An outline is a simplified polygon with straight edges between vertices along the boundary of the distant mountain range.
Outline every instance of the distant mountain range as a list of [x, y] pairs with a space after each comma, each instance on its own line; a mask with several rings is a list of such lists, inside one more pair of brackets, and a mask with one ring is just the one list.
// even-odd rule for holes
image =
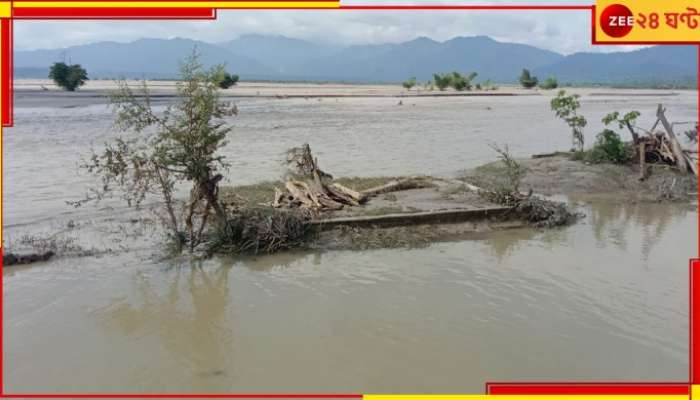
[[397, 44], [334, 46], [280, 36], [246, 35], [231, 41], [213, 44], [187, 39], [142, 39], [128, 43], [102, 42], [51, 50], [16, 51], [14, 55], [15, 77], [46, 78], [49, 66], [56, 61], [63, 60], [81, 64], [92, 78], [115, 78], [119, 77], [161, 79], [177, 77], [178, 63], [197, 47], [204, 65], [225, 63], [229, 71], [240, 75], [242, 80], [287, 80], [340, 81], [370, 83], [395, 83], [414, 76], [420, 81], [430, 80], [435, 72], [477, 72], [479, 81], [491, 80], [500, 83], [515, 83], [523, 68], [528, 68], [541, 78], [556, 76], [561, 83], [582, 84], [650, 84], [654, 85], [687, 84], [697, 83], [698, 63], [697, 46], [675, 46], [651, 47], [630, 52], [602, 53], [578, 53], [567, 56], [528, 45], [500, 42], [486, 36], [458, 37], [442, 42], [423, 37]]

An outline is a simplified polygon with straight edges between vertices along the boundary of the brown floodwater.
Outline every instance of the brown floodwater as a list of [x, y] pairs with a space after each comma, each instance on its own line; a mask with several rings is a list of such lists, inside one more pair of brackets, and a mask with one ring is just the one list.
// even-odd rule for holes
[[[18, 103], [15, 128], [5, 130], [5, 244], [27, 234], [43, 234], [57, 230], [97, 249], [97, 256], [59, 258], [40, 265], [4, 269], [4, 380], [6, 392], [467, 392], [482, 393], [486, 381], [568, 380], [685, 381], [688, 375], [688, 259], [697, 254], [697, 205], [659, 204], [625, 204], [571, 201], [587, 217], [571, 227], [549, 230], [518, 229], [473, 234], [419, 248], [348, 251], [295, 252], [255, 257], [218, 257], [204, 261], [159, 258], [157, 228], [130, 223], [131, 216], [116, 202], [74, 210], [63, 202], [81, 196], [86, 178], [74, 173], [79, 155], [115, 134], [109, 131], [109, 114], [99, 105], [71, 108], [24, 108]], [[448, 175], [491, 159], [488, 142], [508, 143], [519, 154], [567, 148], [570, 140], [548, 110], [546, 97], [494, 99], [420, 99], [399, 107], [392, 99], [290, 100], [241, 100], [236, 129], [225, 152], [234, 162], [229, 181], [243, 184], [278, 177], [279, 165], [272, 161], [287, 147], [309, 140], [323, 168], [337, 175], [396, 175], [420, 172]], [[654, 99], [595, 96], [582, 99], [590, 120], [607, 110], [634, 108], [652, 114]], [[679, 96], [664, 98], [676, 120], [695, 119], [696, 95], [683, 91]]]

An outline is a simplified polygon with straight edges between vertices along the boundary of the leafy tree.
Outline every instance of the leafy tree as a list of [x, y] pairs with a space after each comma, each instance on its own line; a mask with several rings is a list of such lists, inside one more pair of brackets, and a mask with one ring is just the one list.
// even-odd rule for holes
[[415, 86], [417, 82], [415, 77], [413, 77], [403, 82], [402, 85], [404, 88], [410, 91], [412, 87], [414, 87]]
[[580, 104], [579, 100], [580, 96], [576, 94], [567, 96], [565, 90], [560, 90], [555, 98], [551, 100], [551, 109], [557, 114], [555, 115], [565, 121], [572, 128], [572, 138], [574, 147], [578, 147], [578, 151], [583, 151], [584, 141], [583, 128], [588, 124], [584, 117], [577, 114], [577, 110], [580, 108]]
[[55, 62], [50, 69], [49, 76], [56, 84], [58, 86], [68, 91], [74, 91], [85, 83], [88, 79], [86, 70], [82, 68], [80, 64], [68, 65], [63, 62]]
[[[181, 80], [177, 85], [177, 101], [162, 113], [157, 113], [152, 107], [148, 88], [144, 82], [138, 95], [124, 82], [120, 82], [118, 90], [112, 94], [111, 103], [116, 113], [116, 126], [123, 132], [132, 134], [127, 138], [120, 138], [106, 145], [102, 152], [94, 153], [83, 167], [101, 179], [101, 185], [86, 200], [99, 199], [120, 188], [123, 197], [130, 206], [138, 206], [150, 195], [158, 195], [163, 202], [165, 213], [163, 220], [180, 247], [189, 242], [190, 252], [199, 243], [212, 211], [219, 227], [226, 224], [225, 206], [218, 199], [218, 185], [223, 176], [220, 172], [228, 167], [223, 156], [216, 153], [226, 144], [226, 137], [232, 128], [225, 125], [224, 118], [237, 114], [237, 108], [219, 100], [217, 74], [219, 67], [205, 71], [198, 60], [198, 56], [195, 51], [181, 66]], [[190, 197], [183, 205], [173, 198], [176, 185], [185, 184], [190, 187]], [[177, 209], [179, 204], [183, 207], [180, 213]]]
[[540, 84], [540, 89], [550, 90], [558, 88], [559, 85], [557, 79], [554, 77], [550, 77]]
[[633, 141], [636, 145], [639, 139], [639, 135], [634, 129], [636, 122], [637, 118], [642, 114], [637, 111], [631, 111], [627, 113], [621, 118], [619, 112], [615, 111], [615, 112], [610, 113], [603, 118], [602, 122], [607, 126], [613, 123], [617, 123], [619, 129], [627, 128], [630, 132], [632, 136]]
[[519, 79], [521, 85], [525, 88], [532, 88], [538, 85], [538, 78], [535, 76], [531, 75], [530, 71], [527, 69], [523, 69], [522, 73]]
[[434, 81], [435, 85], [440, 91], [444, 91], [445, 89], [451, 85], [452, 78], [452, 74], [436, 74], [438, 73], [434, 74]]

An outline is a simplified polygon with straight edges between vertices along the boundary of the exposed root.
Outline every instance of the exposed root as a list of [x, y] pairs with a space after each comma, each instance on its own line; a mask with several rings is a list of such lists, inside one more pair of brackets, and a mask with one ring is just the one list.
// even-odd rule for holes
[[542, 199], [534, 196], [532, 196], [519, 200], [512, 210], [517, 213], [535, 227], [546, 228], [568, 225], [573, 223], [579, 218], [583, 216], [580, 213], [570, 212], [566, 204]]

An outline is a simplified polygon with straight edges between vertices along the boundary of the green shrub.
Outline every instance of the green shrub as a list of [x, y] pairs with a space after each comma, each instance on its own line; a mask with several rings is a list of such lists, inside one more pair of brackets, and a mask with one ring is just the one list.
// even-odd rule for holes
[[574, 153], [572, 159], [596, 163], [601, 163], [608, 162], [612, 163], [623, 164], [630, 161], [632, 157], [632, 149], [622, 141], [619, 135], [614, 131], [606, 129], [598, 134], [595, 145], [589, 151], [581, 151]]
[[597, 140], [592, 150], [591, 157], [592, 161], [607, 161], [621, 164], [627, 162], [631, 159], [631, 152], [629, 146], [624, 143], [616, 132], [606, 129], [597, 135]]
[[58, 86], [68, 91], [74, 91], [85, 83], [88, 79], [86, 70], [82, 68], [80, 64], [68, 65], [63, 62], [55, 62], [50, 69], [49, 76], [56, 84]]
[[550, 90], [558, 88], [558, 81], [553, 77], [548, 77], [540, 86], [541, 89]]

